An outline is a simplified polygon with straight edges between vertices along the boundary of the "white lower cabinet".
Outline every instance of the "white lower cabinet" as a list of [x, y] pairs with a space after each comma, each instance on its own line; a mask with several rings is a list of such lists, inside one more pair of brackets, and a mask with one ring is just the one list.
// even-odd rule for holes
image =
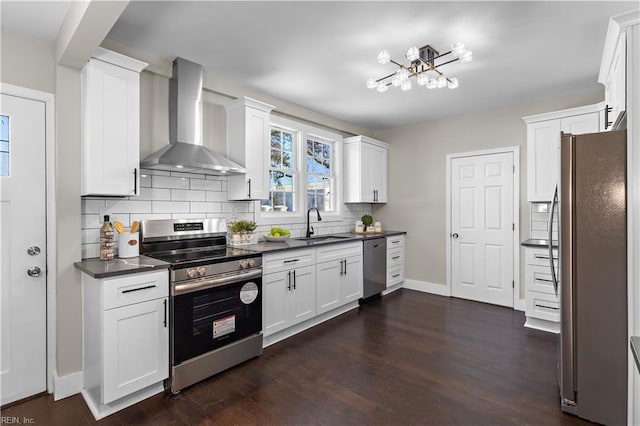
[[111, 278], [97, 279], [83, 273], [84, 390], [83, 395], [95, 417], [100, 418], [164, 390], [163, 381], [168, 378], [169, 366], [168, 302], [168, 271], [133, 274]]
[[332, 310], [362, 297], [363, 283], [362, 242], [355, 242], [317, 248], [317, 313], [321, 314]]
[[362, 296], [363, 283], [362, 242], [357, 241], [297, 250], [263, 254], [263, 332], [267, 346], [357, 306], [357, 302]]
[[[527, 247], [525, 255], [526, 262], [525, 271], [525, 281], [526, 285], [525, 302], [525, 309], [526, 319], [525, 326], [555, 333], [559, 333], [560, 329], [560, 301], [558, 296], [556, 295], [551, 273], [548, 248], [533, 248]], [[553, 254], [555, 267], [557, 268], [557, 258], [558, 254], [555, 248]]]
[[393, 236], [387, 237], [387, 276], [386, 287], [388, 289], [401, 283], [405, 280], [405, 235], [397, 235]]

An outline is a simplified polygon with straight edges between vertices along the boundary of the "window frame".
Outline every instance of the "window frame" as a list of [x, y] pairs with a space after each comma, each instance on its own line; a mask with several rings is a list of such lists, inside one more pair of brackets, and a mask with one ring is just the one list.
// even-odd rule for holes
[[[297, 168], [293, 170], [295, 183], [294, 194], [295, 211], [279, 212], [274, 211], [266, 212], [261, 210], [261, 200], [255, 201], [255, 220], [258, 225], [273, 225], [286, 223], [290, 224], [299, 223], [306, 223], [307, 217], [307, 175], [306, 152], [307, 138], [316, 138], [325, 143], [330, 143], [332, 147], [332, 164], [335, 192], [334, 211], [321, 213], [323, 221], [331, 222], [342, 220], [343, 205], [342, 201], [343, 187], [342, 161], [343, 157], [343, 135], [302, 122], [272, 114], [270, 118], [270, 130], [274, 127], [293, 132], [296, 136], [294, 151], [294, 164]], [[270, 139], [264, 143], [269, 144], [267, 152], [270, 157]], [[269, 162], [268, 172], [272, 169]]]

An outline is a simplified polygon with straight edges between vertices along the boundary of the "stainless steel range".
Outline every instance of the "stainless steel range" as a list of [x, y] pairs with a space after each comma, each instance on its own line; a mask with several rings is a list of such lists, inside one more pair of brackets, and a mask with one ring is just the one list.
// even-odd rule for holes
[[262, 354], [262, 254], [226, 246], [226, 224], [224, 219], [181, 220], [142, 220], [140, 226], [141, 253], [170, 263], [170, 375], [168, 388], [173, 393], [244, 361]]

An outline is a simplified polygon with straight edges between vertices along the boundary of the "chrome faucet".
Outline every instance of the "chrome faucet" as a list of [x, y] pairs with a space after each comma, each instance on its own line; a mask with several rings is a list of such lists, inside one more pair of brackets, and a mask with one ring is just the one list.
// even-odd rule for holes
[[307, 223], [306, 238], [310, 238], [314, 233], [314, 230], [312, 226], [310, 226], [310, 213], [312, 210], [316, 210], [317, 214], [317, 220], [320, 221], [322, 220], [318, 209], [314, 207], [308, 209], [307, 214]]

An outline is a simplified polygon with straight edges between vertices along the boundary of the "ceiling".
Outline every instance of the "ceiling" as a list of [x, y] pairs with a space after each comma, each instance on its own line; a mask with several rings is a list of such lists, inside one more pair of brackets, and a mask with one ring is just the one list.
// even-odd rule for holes
[[[202, 64], [207, 72], [222, 80], [233, 82], [372, 130], [395, 127], [521, 103], [535, 99], [598, 89], [597, 78], [609, 17], [638, 7], [637, 1], [539, 2], [481, 2], [315, 1], [256, 2], [182, 1], [131, 1], [107, 37], [114, 41], [168, 59], [179, 56]], [[368, 77], [381, 77], [395, 70], [395, 66], [377, 64], [377, 52], [385, 48], [394, 60], [405, 63], [404, 54], [409, 47], [429, 44], [444, 53], [456, 41], [464, 42], [473, 52], [473, 62], [453, 63], [441, 68], [446, 75], [459, 78], [460, 88], [430, 90], [416, 85], [406, 93], [394, 87], [384, 94], [365, 88]], [[3, 0], [2, 26], [13, 25], [13, 29], [25, 32], [31, 27], [43, 37], [55, 31], [45, 29], [63, 23], [58, 14], [26, 6], [6, 8]], [[23, 22], [9, 15], [18, 9], [23, 13], [30, 8], [31, 16]], [[68, 10], [68, 2], [60, 2], [60, 9]]]

